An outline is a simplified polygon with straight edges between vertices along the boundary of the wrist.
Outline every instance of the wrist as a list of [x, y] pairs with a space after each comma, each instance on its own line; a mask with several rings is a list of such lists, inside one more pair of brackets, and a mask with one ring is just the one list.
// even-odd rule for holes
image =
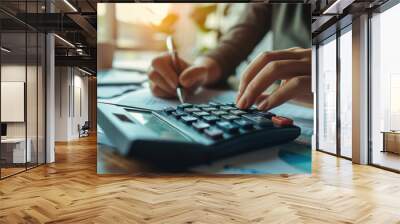
[[221, 80], [222, 75], [222, 71], [220, 65], [213, 59], [212, 58], [203, 56], [198, 58], [194, 61], [194, 65], [205, 67], [207, 70], [207, 77], [205, 82], [204, 85], [212, 85], [216, 83]]

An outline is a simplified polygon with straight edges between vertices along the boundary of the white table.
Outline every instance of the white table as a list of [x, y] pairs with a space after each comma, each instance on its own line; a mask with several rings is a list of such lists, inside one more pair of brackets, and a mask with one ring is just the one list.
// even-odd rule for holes
[[[6, 138], [1, 140], [2, 153], [8, 150], [12, 150], [12, 163], [22, 163], [31, 162], [31, 143], [32, 143], [30, 138], [24, 139], [26, 138]], [[27, 145], [26, 150], [25, 152], [25, 145]], [[26, 140], [28, 144], [25, 144], [25, 140]]]

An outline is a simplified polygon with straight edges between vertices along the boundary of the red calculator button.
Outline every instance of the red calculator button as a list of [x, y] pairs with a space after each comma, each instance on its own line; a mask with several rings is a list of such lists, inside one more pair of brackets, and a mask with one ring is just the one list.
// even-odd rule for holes
[[293, 120], [285, 117], [279, 116], [273, 116], [272, 119], [273, 124], [274, 124], [278, 126], [289, 126], [293, 125]]

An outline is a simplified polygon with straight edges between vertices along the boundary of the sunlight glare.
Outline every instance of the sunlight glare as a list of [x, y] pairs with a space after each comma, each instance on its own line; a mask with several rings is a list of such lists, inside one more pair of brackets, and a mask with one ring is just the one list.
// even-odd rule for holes
[[166, 3], [140, 3], [132, 4], [116, 3], [116, 14], [119, 21], [130, 23], [139, 24], [143, 24], [147, 25], [150, 24], [155, 25], [159, 25], [162, 21], [168, 14], [170, 6], [170, 4]]

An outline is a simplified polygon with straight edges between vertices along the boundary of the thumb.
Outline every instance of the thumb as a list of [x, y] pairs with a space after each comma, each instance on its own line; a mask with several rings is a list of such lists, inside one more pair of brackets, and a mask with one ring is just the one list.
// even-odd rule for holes
[[208, 73], [208, 71], [205, 67], [197, 66], [191, 66], [183, 71], [180, 76], [179, 79], [180, 84], [185, 88], [192, 88], [197, 87], [203, 85], [206, 81]]

